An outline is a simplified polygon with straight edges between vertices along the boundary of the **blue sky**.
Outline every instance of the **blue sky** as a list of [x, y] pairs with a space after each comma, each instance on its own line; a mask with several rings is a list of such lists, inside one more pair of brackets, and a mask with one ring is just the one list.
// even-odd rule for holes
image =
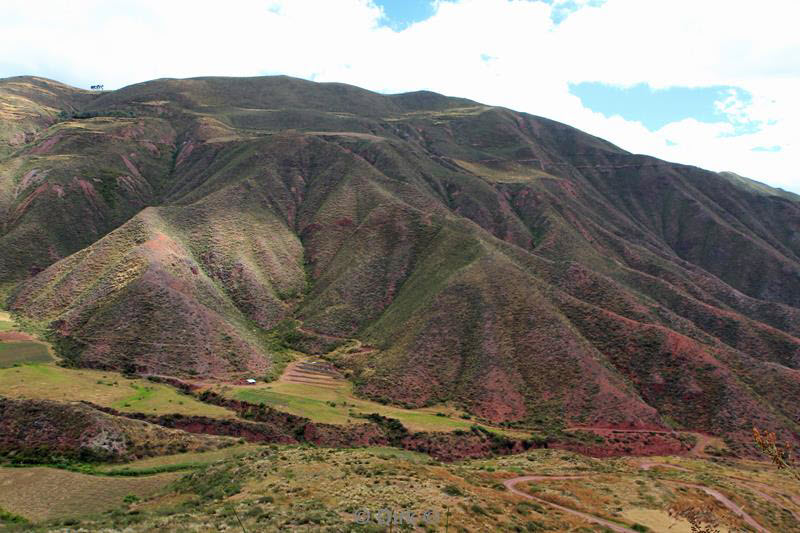
[[433, 3], [429, 0], [379, 0], [374, 3], [381, 7], [385, 16], [381, 23], [395, 30], [401, 30], [416, 22], [421, 22], [431, 17], [435, 11]]
[[698, 88], [677, 87], [658, 89], [654, 89], [643, 83], [630, 87], [618, 87], [596, 82], [584, 82], [570, 85], [571, 93], [579, 97], [584, 105], [590, 109], [608, 116], [618, 115], [626, 119], [638, 121], [650, 130], [654, 131], [672, 122], [689, 118], [693, 118], [701, 122], [711, 123], [727, 119], [715, 103], [725, 98], [733, 90], [745, 100], [749, 100], [750, 94], [733, 87], [717, 86]]
[[800, 193], [800, 105], [800, 33], [796, 29], [797, 0], [702, 0], [273, 0], [228, 0], [224, 3], [186, 0], [73, 0], [4, 0], [0, 26], [0, 77], [29, 74], [48, 77], [82, 87], [101, 82], [109, 89], [160, 77], [287, 75], [318, 81], [338, 81], [389, 94], [424, 89], [519, 110], [561, 121], [608, 140], [628, 150], [718, 171], [728, 170]]

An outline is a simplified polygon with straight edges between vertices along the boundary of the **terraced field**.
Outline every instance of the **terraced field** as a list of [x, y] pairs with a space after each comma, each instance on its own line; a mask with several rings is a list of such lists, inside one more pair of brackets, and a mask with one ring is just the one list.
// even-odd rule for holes
[[[344, 379], [329, 362], [313, 358], [305, 358], [288, 365], [280, 379], [275, 382], [261, 385], [239, 386], [228, 387], [222, 390], [223, 394], [233, 398], [257, 404], [262, 402], [279, 410], [308, 418], [316, 422], [336, 424], [363, 423], [359, 415], [378, 413], [384, 416], [397, 419], [411, 431], [440, 431], [469, 430], [474, 423], [471, 419], [461, 417], [463, 413], [455, 409], [443, 406], [415, 409], [406, 409], [359, 398], [354, 395], [352, 384]], [[497, 428], [490, 429], [514, 437], [528, 438], [530, 434]]]
[[202, 452], [192, 452], [152, 457], [130, 462], [123, 465], [113, 464], [103, 465], [97, 468], [98, 472], [112, 473], [135, 472], [160, 469], [179, 470], [186, 470], [199, 467], [220, 461], [239, 457], [258, 450], [262, 446], [251, 444], [244, 444], [220, 449]]

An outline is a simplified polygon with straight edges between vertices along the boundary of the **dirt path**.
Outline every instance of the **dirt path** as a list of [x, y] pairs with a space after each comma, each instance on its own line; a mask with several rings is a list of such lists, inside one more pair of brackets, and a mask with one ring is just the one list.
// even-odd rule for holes
[[[502, 482], [511, 493], [540, 502], [568, 513], [585, 519], [591, 522], [605, 526], [616, 532], [632, 532], [633, 530], [602, 518], [557, 504], [534, 496], [517, 489], [514, 485], [535, 481], [547, 481], [590, 478], [590, 475], [535, 476], [537, 475], [532, 475], [513, 478]], [[696, 484], [672, 480], [661, 480], [668, 483], [701, 490], [718, 501], [728, 509], [743, 520], [751, 527], [757, 531], [764, 533], [770, 533], [742, 508], [716, 489]], [[644, 462], [639, 465], [644, 470], [649, 470], [655, 467], [670, 468], [683, 471], [688, 471], [682, 467], [665, 463]], [[765, 497], [769, 501], [775, 501], [770, 497]]]
[[706, 447], [719, 441], [718, 438], [707, 435], [700, 433], [689, 433], [696, 437], [697, 441], [694, 447], [690, 450], [689, 455], [696, 457], [704, 457], [708, 455], [705, 452]]
[[667, 463], [647, 462], [643, 462], [639, 464], [641, 469], [645, 470], [649, 470], [653, 468], [658, 467], [679, 470], [679, 471], [690, 472], [690, 470], [680, 466], [674, 465]]
[[763, 527], [757, 522], [738, 505], [716, 490], [706, 486], [682, 482], [666, 481], [669, 483], [697, 489], [701, 490], [716, 499], [735, 514], [743, 519], [750, 526], [760, 532], [769, 533], [769, 531]]
[[516, 478], [510, 479], [503, 482], [504, 486], [512, 493], [538, 502], [555, 508], [567, 513], [584, 519], [592, 523], [599, 524], [619, 533], [636, 533], [634, 530], [596, 516], [569, 508], [534, 496], [526, 493], [516, 488], [515, 484], [535, 481], [582, 478], [590, 476], [522, 476]]

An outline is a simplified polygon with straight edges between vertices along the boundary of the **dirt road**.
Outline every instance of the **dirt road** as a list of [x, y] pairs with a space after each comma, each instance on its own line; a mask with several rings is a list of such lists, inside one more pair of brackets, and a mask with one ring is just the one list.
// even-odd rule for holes
[[[540, 476], [534, 475], [522, 476], [506, 480], [503, 483], [509, 491], [516, 495], [556, 508], [562, 511], [582, 518], [590, 522], [602, 525], [616, 532], [635, 532], [633, 530], [614, 522], [580, 511], [563, 506], [537, 497], [522, 491], [516, 488], [516, 484], [537, 481], [545, 481], [590, 478], [590, 475]], [[757, 531], [764, 533], [770, 533], [738, 505], [717, 490], [706, 486], [673, 480], [662, 480], [670, 484], [701, 490], [714, 498], [736, 515], [740, 517], [751, 527]], [[670, 468], [680, 470], [686, 470], [681, 467], [664, 463], [645, 462], [639, 465], [642, 469], [647, 470], [656, 467]]]

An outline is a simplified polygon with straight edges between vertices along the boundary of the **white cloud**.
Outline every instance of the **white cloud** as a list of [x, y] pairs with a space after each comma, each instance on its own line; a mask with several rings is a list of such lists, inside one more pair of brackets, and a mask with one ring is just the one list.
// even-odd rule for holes
[[[551, 117], [607, 139], [627, 149], [715, 170], [729, 170], [800, 192], [800, 147], [795, 139], [800, 128], [800, 108], [795, 102], [800, 86], [800, 34], [795, 28], [798, 11], [795, 0], [763, 0], [757, 3], [738, 0], [608, 0], [600, 5], [586, 1], [558, 25], [552, 21], [553, 10], [564, 6], [521, 0], [488, 0], [436, 1], [434, 16], [399, 32], [380, 26], [382, 11], [368, 0], [230, 0], [224, 3], [180, 0], [58, 1], [4, 0], [0, 31], [0, 75], [40, 74], [82, 86], [103, 81], [107, 89], [159, 77], [283, 73], [319, 81], [341, 81], [380, 91], [397, 92], [424, 88]], [[653, 132], [638, 123], [587, 110], [569, 90], [569, 83], [596, 81], [625, 87], [644, 82], [655, 88], [722, 85], [738, 87], [752, 94], [752, 101], [734, 96], [720, 103], [737, 126], [760, 125], [760, 131], [739, 135], [730, 123], [708, 124], [686, 119]], [[757, 146], [781, 146], [778, 152], [752, 152]]]

